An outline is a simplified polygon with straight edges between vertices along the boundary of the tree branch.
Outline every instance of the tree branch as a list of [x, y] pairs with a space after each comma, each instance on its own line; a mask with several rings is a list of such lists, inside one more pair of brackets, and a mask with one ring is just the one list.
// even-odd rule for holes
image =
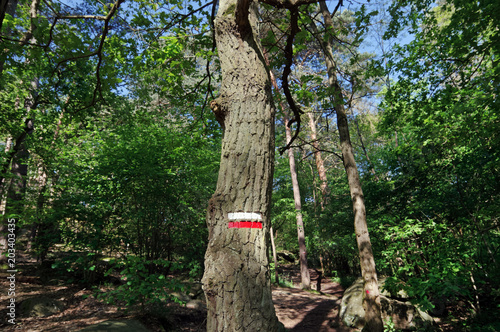
[[298, 107], [295, 102], [291, 93], [289, 87], [288, 77], [291, 72], [291, 66], [293, 63], [293, 43], [295, 35], [299, 32], [298, 21], [299, 12], [297, 8], [290, 9], [291, 14], [290, 29], [290, 33], [288, 36], [285, 48], [285, 67], [283, 71], [282, 78], [282, 84], [283, 90], [290, 108], [293, 112], [294, 118], [288, 122], [288, 127], [291, 128], [291, 124], [295, 122], [297, 123], [297, 127], [294, 134], [291, 139], [285, 147], [280, 149], [281, 156], [292, 144], [297, 137], [300, 131], [300, 125], [301, 123], [300, 116], [303, 112]]
[[93, 103], [96, 99], [96, 95], [99, 91], [102, 99], [101, 88], [100, 70], [103, 60], [102, 51], [106, 37], [109, 31], [109, 23], [111, 19], [120, 6], [125, 0], [117, 0], [113, 5], [111, 9], [105, 19], [105, 23], [103, 31], [101, 38], [100, 44], [97, 50], [98, 62], [96, 72], [96, 77], [97, 81], [93, 96]]
[[310, 153], [319, 152], [323, 152], [331, 154], [335, 156], [340, 160], [343, 161], [343, 157], [336, 152], [331, 150], [317, 148], [313, 143], [319, 141], [319, 139], [314, 140], [310, 141], [306, 141], [306, 140], [301, 139], [299, 140], [303, 142], [303, 144], [300, 144], [291, 146], [291, 148], [298, 148], [302, 149], [305, 146], [309, 146], [313, 148], [315, 150]]
[[103, 56], [102, 51], [104, 46], [105, 40], [109, 31], [109, 24], [112, 18], [120, 6], [125, 0], [117, 0], [113, 5], [110, 10], [106, 16], [104, 21], [104, 25], [99, 45], [96, 51], [90, 53], [68, 58], [64, 59], [57, 63], [56, 67], [54, 68], [53, 73], [57, 72], [58, 68], [64, 63], [70, 61], [97, 56], [98, 58], [98, 64], [97, 62], [95, 77], [96, 75], [96, 85], [93, 94], [92, 100], [89, 105], [86, 106], [79, 110], [87, 109], [91, 107], [96, 104], [97, 98], [97, 94], [100, 94], [102, 100], [101, 86], [101, 82], [100, 71], [103, 60]]
[[260, 2], [265, 3], [274, 7], [279, 8], [294, 9], [298, 7], [298, 6], [317, 3], [321, 0], [259, 0]]
[[[157, 33], [157, 38], [158, 38], [165, 32], [175, 25], [176, 25], [182, 22], [187, 18], [194, 14], [194, 13], [198, 12], [211, 5], [213, 5], [212, 14], [213, 18], [214, 17], [213, 13], [215, 9], [216, 5], [218, 1], [217, 0], [213, 0], [198, 8], [193, 10], [186, 14], [178, 14], [173, 18], [181, 17], [175, 21], [172, 22], [168, 25], [160, 29], [158, 35]], [[137, 30], [132, 28], [133, 31]], [[211, 23], [212, 27], [213, 23]]]
[[64, 15], [60, 13], [53, 8], [48, 1], [44, 1], [47, 6], [54, 14], [57, 19], [87, 19], [102, 20], [106, 20], [107, 16], [95, 15]]

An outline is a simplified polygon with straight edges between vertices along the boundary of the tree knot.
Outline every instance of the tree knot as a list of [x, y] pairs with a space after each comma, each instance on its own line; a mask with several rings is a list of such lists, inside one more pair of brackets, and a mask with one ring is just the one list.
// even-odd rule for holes
[[210, 107], [215, 116], [216, 119], [223, 129], [225, 128], [225, 123], [224, 125], [225, 118], [227, 114], [227, 108], [221, 97], [215, 99], [210, 102]]

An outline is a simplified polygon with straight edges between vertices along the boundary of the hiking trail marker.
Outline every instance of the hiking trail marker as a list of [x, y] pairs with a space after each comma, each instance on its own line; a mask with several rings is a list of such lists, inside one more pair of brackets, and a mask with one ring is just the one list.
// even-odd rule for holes
[[253, 228], [262, 229], [262, 216], [260, 213], [248, 212], [235, 212], [231, 213], [228, 213], [228, 220], [229, 218], [228, 228]]

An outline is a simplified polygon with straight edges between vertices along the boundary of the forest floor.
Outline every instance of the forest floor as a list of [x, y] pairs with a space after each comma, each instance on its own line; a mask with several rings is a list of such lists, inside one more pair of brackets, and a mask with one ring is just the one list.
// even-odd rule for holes
[[[341, 322], [339, 315], [341, 301], [344, 290], [340, 284], [336, 282], [332, 282], [330, 278], [323, 278], [321, 285], [321, 293], [313, 291], [309, 292], [300, 289], [300, 272], [298, 267], [289, 267], [284, 269], [286, 274], [290, 277], [295, 287], [291, 288], [273, 287], [273, 300], [278, 318], [285, 326], [289, 332], [307, 332], [311, 331], [324, 332], [330, 332], [337, 331], [339, 332], [358, 331], [347, 327]], [[317, 272], [310, 268], [311, 282], [311, 288], [316, 289]]]
[[[9, 331], [43, 332], [48, 331], [54, 332], [77, 331], [88, 326], [109, 320], [122, 320], [137, 319], [152, 331], [205, 331], [206, 317], [206, 310], [200, 309], [191, 309], [172, 303], [168, 308], [168, 313], [162, 317], [149, 314], [142, 314], [136, 310], [126, 311], [115, 306], [106, 304], [97, 300], [92, 296], [94, 292], [92, 288], [76, 284], [55, 283], [54, 280], [47, 283], [33, 267], [33, 269], [25, 269], [16, 275], [15, 295], [17, 305], [26, 299], [38, 296], [43, 296], [61, 301], [64, 305], [63, 311], [46, 317], [23, 317], [18, 311], [15, 326], [7, 323], [7, 315], [6, 304], [9, 298], [7, 294], [8, 286], [7, 274], [1, 272], [0, 279], [0, 330]], [[343, 288], [337, 283], [333, 282], [327, 278], [323, 278], [322, 293], [304, 291], [299, 288], [300, 282], [299, 271], [295, 268], [289, 267], [284, 269], [289, 281], [294, 282], [294, 288], [273, 287], [273, 299], [278, 317], [288, 330], [296, 332], [307, 331], [327, 332], [332, 331], [353, 331], [343, 326], [338, 315]], [[316, 280], [317, 274], [311, 269], [311, 280]], [[315, 281], [313, 287], [317, 287]]]
[[[138, 320], [151, 331], [206, 332], [206, 309], [195, 309], [174, 303], [170, 303], [164, 308], [144, 314], [138, 308], [127, 310], [98, 301], [94, 296], [95, 288], [77, 284], [68, 284], [64, 279], [46, 275], [35, 262], [26, 260], [22, 270], [16, 274], [15, 292], [16, 308], [16, 324], [12, 325], [7, 322], [7, 311], [9, 282], [6, 273], [0, 273], [0, 331], [46, 332], [73, 332], [95, 324], [110, 320], [119, 321]], [[290, 332], [342, 332], [359, 331], [345, 326], [339, 318], [340, 305], [344, 291], [342, 285], [327, 278], [322, 279], [321, 292], [300, 290], [300, 271], [295, 265], [281, 266], [281, 274], [291, 287], [272, 287], [273, 300], [278, 318]], [[63, 310], [47, 317], [24, 317], [19, 309], [19, 305], [23, 300], [41, 296], [57, 300], [63, 303]], [[454, 327], [447, 322], [438, 321], [442, 331], [454, 331]], [[311, 287], [316, 290], [317, 272], [311, 269]]]

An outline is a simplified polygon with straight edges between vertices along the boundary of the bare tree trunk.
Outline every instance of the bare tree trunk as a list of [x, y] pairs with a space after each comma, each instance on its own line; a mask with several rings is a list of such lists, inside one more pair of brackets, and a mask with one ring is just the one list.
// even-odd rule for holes
[[[337, 80], [336, 66], [333, 59], [332, 48], [333, 50], [333, 38], [329, 36], [324, 43], [323, 47], [325, 54], [325, 59], [327, 66], [330, 87], [332, 88], [336, 113], [344, 166], [347, 174], [351, 197], [353, 204], [355, 230], [360, 259], [360, 264], [364, 281], [364, 294], [363, 305], [365, 312], [365, 317], [366, 323], [364, 330], [372, 332], [382, 332], [384, 328], [381, 316], [380, 296], [374, 258], [371, 245], [367, 224], [364, 200], [361, 184], [351, 144], [347, 116], [345, 111], [341, 88]], [[333, 24], [330, 13], [324, 1], [320, 1], [320, 6], [327, 29], [333, 29]]]
[[270, 234], [272, 250], [274, 264], [275, 274], [275, 284], [278, 285], [279, 285], [279, 280], [278, 265], [276, 249], [274, 239], [274, 235], [272, 225], [270, 228]]
[[[328, 184], [325, 167], [320, 148], [319, 142], [317, 136], [316, 122], [314, 116], [312, 112], [308, 112], [309, 120], [309, 125], [311, 132], [310, 136], [311, 138], [311, 143], [313, 147], [316, 166], [321, 183], [320, 186], [321, 193], [321, 197], [320, 204], [321, 210], [323, 212], [329, 201], [329, 191]], [[322, 259], [321, 254], [319, 257], [321, 264], [321, 268], [315, 270], [318, 274], [316, 291], [321, 292], [321, 283], [324, 271]]]
[[271, 295], [267, 246], [269, 241], [270, 213], [274, 156], [274, 120], [275, 112], [272, 99], [270, 79], [258, 41], [254, 37], [257, 21], [255, 3], [241, 0], [221, 0], [215, 22], [215, 32], [222, 72], [221, 95], [211, 103], [211, 107], [224, 129], [220, 169], [216, 191], [210, 200], [207, 213], [207, 223], [209, 231], [209, 241], [205, 257], [205, 272], [202, 280], [207, 302], [207, 331], [284, 331], [284, 327], [277, 319]]
[[[307, 253], [305, 241], [305, 235], [301, 207], [301, 200], [300, 191], [296, 169], [294, 152], [292, 146], [288, 150], [289, 163], [292, 182], [293, 191], [296, 214], [297, 229], [299, 248], [299, 256], [301, 276], [301, 289], [310, 289], [310, 275], [307, 262]], [[285, 114], [285, 127], [287, 144], [291, 141], [292, 137], [291, 129], [288, 125], [288, 118]]]
[[309, 120], [309, 124], [311, 132], [310, 136], [311, 136], [312, 145], [314, 150], [314, 155], [317, 169], [319, 177], [321, 181], [320, 187], [322, 195], [321, 204], [321, 209], [324, 209], [328, 202], [328, 194], [329, 192], [327, 179], [326, 172], [324, 165], [324, 160], [323, 160], [317, 135], [316, 122], [312, 113], [308, 111]]

